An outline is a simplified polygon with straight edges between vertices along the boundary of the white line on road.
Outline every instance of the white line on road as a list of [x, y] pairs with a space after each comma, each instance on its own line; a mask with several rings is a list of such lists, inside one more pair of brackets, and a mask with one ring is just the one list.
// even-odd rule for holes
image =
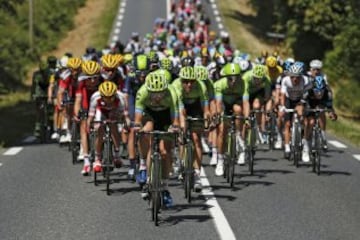
[[206, 200], [206, 204], [210, 206], [209, 211], [214, 221], [217, 231], [220, 236], [220, 239], [225, 240], [229, 240], [236, 239], [236, 238], [224, 214], [221, 209], [220, 205], [219, 205], [213, 192], [212, 192], [210, 184], [206, 176], [205, 172], [203, 168], [201, 168], [201, 183], [203, 187], [202, 191], [202, 195], [204, 196]]
[[355, 154], [353, 155], [355, 159], [356, 158], [359, 162], [360, 160], [360, 154]]
[[166, 11], [167, 16], [166, 14], [167, 18], [168, 19], [169, 19], [171, 12], [171, 0], [167, 0], [166, 3], [167, 4], [166, 9], [167, 13]]
[[216, 10], [217, 9], [217, 5], [215, 3], [211, 3], [213, 4], [211, 5], [214, 10]]
[[13, 147], [7, 150], [7, 151], [2, 154], [5, 155], [9, 155], [7, 156], [14, 155], [15, 155], [20, 152], [23, 148], [24, 147]]
[[335, 140], [329, 140], [328, 142], [332, 145], [338, 148], [347, 148], [347, 146], [340, 142]]
[[123, 15], [119, 15], [117, 19], [120, 20], [124, 19], [123, 18]]
[[120, 33], [120, 29], [118, 28], [117, 27], [114, 31], [115, 34], [119, 34]]
[[124, 7], [123, 9], [122, 7], [119, 11], [120, 14], [123, 14], [125, 11]]
[[216, 17], [216, 21], [219, 22], [221, 22], [221, 18], [220, 17]]
[[218, 24], [218, 27], [220, 30], [223, 29], [223, 25], [222, 24]]
[[116, 27], [118, 28], [123, 24], [121, 23], [123, 22], [119, 21], [117, 22], [116, 23]]
[[124, 1], [121, 3], [121, 7], [124, 8], [125, 8], [126, 4], [126, 1]]
[[214, 15], [217, 16], [219, 15], [219, 11], [218, 10], [214, 10]]
[[112, 40], [114, 41], [112, 42], [115, 42], [119, 40], [118, 36], [113, 36]]
[[0, 163], [0, 167], [4, 164]]

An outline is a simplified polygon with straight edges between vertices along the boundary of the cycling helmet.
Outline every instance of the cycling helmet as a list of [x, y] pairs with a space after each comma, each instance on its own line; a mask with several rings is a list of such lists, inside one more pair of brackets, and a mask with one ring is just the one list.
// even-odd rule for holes
[[150, 50], [148, 54], [148, 58], [151, 63], [156, 63], [160, 60], [159, 59], [157, 52], [153, 50]]
[[225, 76], [231, 76], [240, 75], [241, 71], [239, 65], [234, 63], [228, 63], [221, 69], [220, 74], [220, 75], [224, 77]]
[[164, 69], [159, 69], [157, 70], [153, 73], [159, 74], [163, 74], [168, 83], [171, 83], [172, 79], [172, 75], [171, 74], [168, 70]]
[[60, 68], [64, 68], [66, 67], [69, 60], [69, 57], [65, 55], [59, 59], [59, 63], [58, 63]]
[[195, 66], [194, 69], [196, 79], [201, 81], [203, 80], [207, 80], [208, 78], [208, 71], [206, 67], [202, 66]]
[[262, 65], [258, 64], [260, 65], [255, 65], [252, 71], [253, 75], [253, 77], [258, 78], [263, 78], [266, 74], [266, 69], [264, 65]]
[[91, 61], [87, 61], [82, 64], [82, 72], [86, 74], [87, 75], [94, 75], [99, 73], [100, 71], [100, 66], [97, 62], [93, 61], [89, 60]]
[[266, 64], [269, 68], [273, 68], [277, 66], [277, 60], [274, 56], [270, 56], [266, 58]]
[[99, 91], [101, 96], [106, 97], [110, 97], [115, 95], [117, 91], [117, 87], [116, 84], [111, 81], [106, 81], [102, 83], [101, 83], [99, 87]]
[[118, 62], [116, 58], [112, 55], [111, 54], [107, 54], [107, 55], [102, 56], [101, 61], [101, 63], [104, 68], [108, 68], [111, 69], [116, 68], [118, 66]]
[[316, 69], [321, 69], [323, 65], [321, 61], [317, 59], [315, 59], [310, 62], [310, 67]]
[[314, 90], [320, 91], [324, 89], [326, 86], [325, 80], [323, 76], [324, 75], [319, 75], [315, 77], [314, 80]]
[[288, 71], [292, 64], [296, 61], [293, 60], [295, 59], [289, 58], [285, 60], [283, 64], [283, 69], [286, 71]]
[[67, 67], [71, 68], [72, 69], [79, 69], [81, 67], [82, 61], [80, 58], [74, 57], [76, 58], [70, 58], [67, 63]]
[[172, 61], [168, 58], [163, 58], [160, 62], [160, 67], [163, 69], [167, 69], [165, 70], [171, 71], [173, 69], [173, 65]]
[[146, 76], [145, 83], [148, 90], [152, 92], [160, 92], [166, 90], [168, 86], [168, 82], [166, 80], [165, 75], [160, 73], [152, 72]]
[[194, 80], [196, 80], [195, 72], [194, 71], [194, 67], [190, 66], [185, 66], [180, 69], [179, 77], [183, 79]]
[[243, 60], [240, 60], [238, 64], [239, 64], [241, 72], [244, 72], [248, 70], [250, 66], [250, 65], [249, 61], [245, 60], [241, 59]]
[[126, 54], [124, 56], [124, 62], [125, 64], [130, 63], [133, 59], [133, 55], [130, 53]]
[[116, 60], [118, 62], [118, 66], [119, 65], [123, 64], [124, 60], [124, 59], [123, 55], [119, 54], [114, 54], [113, 56]]
[[194, 66], [194, 59], [192, 57], [188, 56], [187, 56], [181, 59], [181, 65], [182, 67], [189, 66]]
[[291, 65], [288, 71], [288, 75], [291, 76], [298, 76], [302, 75], [303, 69], [302, 65], [301, 64], [297, 64], [295, 63]]
[[148, 57], [144, 54], [138, 54], [140, 55], [136, 55], [134, 59], [134, 66], [136, 70], [140, 70], [140, 71], [144, 70], [148, 70], [149, 68], [149, 63], [150, 65]]

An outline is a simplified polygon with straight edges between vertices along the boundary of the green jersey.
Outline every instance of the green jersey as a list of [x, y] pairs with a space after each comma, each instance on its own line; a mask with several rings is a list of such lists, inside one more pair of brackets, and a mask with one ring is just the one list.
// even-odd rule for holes
[[208, 95], [206, 87], [204, 83], [200, 81], [195, 80], [193, 85], [191, 91], [187, 93], [183, 89], [182, 83], [180, 78], [177, 78], [177, 79], [173, 81], [171, 85], [173, 86], [178, 96], [179, 100], [180, 109], [184, 109], [184, 105], [192, 104], [196, 102], [196, 101], [200, 101], [200, 102], [203, 107], [208, 105]]
[[148, 90], [145, 85], [142, 85], [138, 91], [136, 95], [135, 109], [135, 113], [138, 113], [143, 114], [145, 109], [149, 109], [153, 111], [162, 111], [168, 109], [170, 109], [172, 119], [179, 117], [178, 98], [177, 94], [172, 86], [170, 86], [163, 92], [164, 96], [163, 95], [160, 101], [156, 101], [153, 98], [154, 95], [159, 93], [152, 94], [152, 92], [148, 91]]
[[244, 94], [245, 87], [244, 83], [242, 79], [237, 80], [233, 86], [229, 86], [228, 79], [224, 77], [214, 83], [215, 99], [218, 100], [225, 102], [227, 104], [232, 104], [237, 100], [242, 98]]

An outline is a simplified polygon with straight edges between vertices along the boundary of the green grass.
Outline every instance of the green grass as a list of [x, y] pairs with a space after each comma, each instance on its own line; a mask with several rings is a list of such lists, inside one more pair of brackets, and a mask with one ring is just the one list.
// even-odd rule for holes
[[[17, 144], [26, 136], [32, 135], [34, 125], [35, 113], [35, 107], [34, 103], [30, 101], [30, 97], [29, 88], [23, 87], [24, 90], [20, 90], [15, 92], [0, 92], [0, 112], [1, 116], [0, 121], [0, 148], [7, 147]], [[96, 48], [103, 48], [108, 42], [110, 33], [112, 29], [112, 24], [118, 10], [119, 0], [104, 0], [106, 2], [106, 7], [103, 12], [103, 15], [97, 25], [93, 29], [92, 37], [91, 41]]]
[[[269, 14], [264, 12], [260, 15], [257, 15], [254, 9], [250, 10], [239, 9], [242, 3], [244, 8], [244, 2], [250, 2], [245, 0], [222, 0], [217, 2], [222, 16], [225, 27], [230, 33], [233, 44], [242, 51], [250, 53], [254, 59], [262, 50], [268, 50], [278, 48], [274, 44], [270, 45], [271, 41], [267, 40], [263, 33], [270, 30], [269, 21]], [[333, 134], [350, 142], [356, 146], [360, 146], [360, 122], [340, 117], [337, 122], [328, 121], [328, 130]], [[253, 1], [262, 4], [268, 4], [267, 1]], [[283, 53], [291, 51], [291, 50], [282, 49], [279, 52]], [[353, 91], [351, 95], [357, 96], [358, 91]], [[356, 106], [354, 103], [347, 108], [349, 109]], [[348, 100], [349, 92], [348, 90], [345, 100]], [[245, 4], [247, 9], [250, 6]], [[344, 93], [343, 88], [339, 87], [342, 91]], [[343, 100], [345, 98], [339, 98], [339, 100]], [[263, 5], [262, 10], [266, 9]], [[353, 99], [358, 100], [354, 96]], [[269, 11], [272, 11], [269, 6]]]

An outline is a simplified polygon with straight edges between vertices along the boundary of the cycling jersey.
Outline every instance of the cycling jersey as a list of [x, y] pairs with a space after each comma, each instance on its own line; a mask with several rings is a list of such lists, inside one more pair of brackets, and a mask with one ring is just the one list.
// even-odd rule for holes
[[65, 90], [67, 90], [68, 96], [70, 99], [74, 99], [77, 86], [77, 79], [73, 78], [71, 74], [71, 70], [68, 69], [66, 70], [60, 74], [59, 88], [61, 88]]
[[253, 76], [252, 70], [245, 72], [243, 76], [242, 76], [244, 83], [245, 87], [243, 96], [243, 100], [248, 100], [253, 96], [258, 96], [267, 99], [271, 96], [271, 82], [268, 76], [263, 77], [262, 79], [256, 80]]
[[120, 115], [127, 116], [128, 114], [126, 107], [124, 96], [120, 91], [117, 91], [117, 93], [115, 99], [112, 103], [111, 105], [106, 104], [106, 102], [102, 99], [99, 91], [96, 91], [91, 97], [90, 101], [89, 116], [91, 117], [95, 117], [96, 120], [110, 119], [114, 120]]
[[222, 78], [213, 84], [214, 85], [215, 99], [221, 101], [222, 101], [227, 104], [231, 104], [235, 103], [236, 100], [242, 100], [244, 94], [245, 88], [244, 82], [240, 78], [239, 80], [235, 82], [234, 86], [229, 86], [228, 81], [229, 80], [226, 77]]
[[[86, 79], [80, 80], [76, 90], [76, 97], [81, 97], [81, 105], [82, 109], [87, 111], [89, 108], [91, 95], [92, 96], [98, 89], [99, 84], [103, 81], [99, 78], [96, 85], [90, 85], [87, 81]], [[81, 79], [81, 77], [78, 78]]]
[[311, 88], [311, 85], [308, 78], [305, 76], [301, 76], [298, 84], [294, 86], [291, 80], [290, 76], [286, 76], [282, 79], [281, 88], [281, 94], [285, 94], [286, 98], [288, 98], [293, 101], [299, 101], [302, 99], [306, 98], [307, 91]]
[[168, 89], [165, 90], [163, 94], [162, 98], [160, 102], [156, 102], [154, 101], [152, 93], [148, 91], [148, 90], [144, 84], [139, 90], [137, 93], [136, 97], [135, 108], [135, 113], [138, 113], [143, 114], [146, 109], [149, 109], [153, 111], [162, 111], [168, 109], [170, 109], [170, 114], [173, 119], [179, 117], [178, 98], [178, 97], [175, 90], [172, 86], [168, 86]]
[[195, 80], [193, 84], [192, 89], [188, 93], [183, 90], [182, 82], [183, 81], [179, 78], [174, 81], [173, 81], [172, 85], [174, 88], [179, 98], [179, 108], [182, 109], [184, 108], [184, 105], [192, 104], [197, 101], [201, 101], [201, 107], [208, 106], [208, 95], [206, 87], [204, 83], [200, 81]]

